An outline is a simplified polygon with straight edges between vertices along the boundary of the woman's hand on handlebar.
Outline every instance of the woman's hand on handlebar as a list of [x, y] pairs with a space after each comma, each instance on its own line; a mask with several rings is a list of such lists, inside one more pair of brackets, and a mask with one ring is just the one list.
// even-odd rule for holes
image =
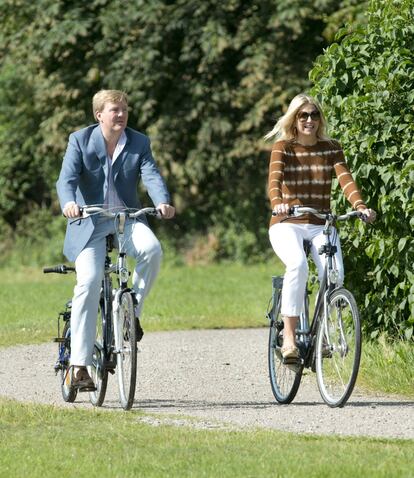
[[358, 209], [358, 212], [362, 213], [363, 217], [362, 218], [364, 222], [371, 223], [375, 221], [376, 217], [376, 213], [374, 210], [366, 208], [362, 209]]
[[274, 215], [286, 215], [290, 214], [290, 208], [289, 204], [285, 203], [281, 203], [283, 204], [279, 204], [274, 207], [272, 213]]

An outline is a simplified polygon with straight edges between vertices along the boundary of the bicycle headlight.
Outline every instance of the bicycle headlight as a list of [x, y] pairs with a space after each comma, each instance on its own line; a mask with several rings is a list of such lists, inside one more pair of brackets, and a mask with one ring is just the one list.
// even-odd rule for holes
[[333, 269], [329, 271], [329, 277], [330, 283], [336, 284], [338, 282], [339, 276], [339, 272], [337, 270]]
[[120, 271], [120, 277], [122, 282], [125, 283], [127, 282], [129, 277], [128, 270], [126, 268], [122, 268]]

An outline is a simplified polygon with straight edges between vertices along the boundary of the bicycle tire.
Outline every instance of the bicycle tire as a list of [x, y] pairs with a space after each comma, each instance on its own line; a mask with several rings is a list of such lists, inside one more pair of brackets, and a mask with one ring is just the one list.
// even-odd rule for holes
[[117, 325], [118, 329], [116, 332], [120, 346], [120, 350], [117, 350], [117, 370], [120, 403], [123, 409], [128, 410], [132, 407], [134, 399], [136, 386], [137, 358], [137, 344], [136, 340], [137, 334], [137, 330], [134, 309], [134, 304], [131, 292], [127, 291], [121, 294], [118, 310], [118, 316]]
[[281, 353], [281, 349], [283, 341], [283, 324], [280, 312], [280, 297], [276, 306], [274, 315], [271, 319], [269, 332], [268, 351], [268, 364], [270, 381], [273, 394], [277, 402], [281, 404], [290, 404], [296, 395], [301, 381], [303, 368], [303, 364], [299, 363], [291, 364], [285, 364]]
[[343, 407], [353, 391], [358, 374], [361, 354], [361, 327], [359, 314], [356, 302], [351, 292], [343, 288], [338, 288], [330, 295], [327, 308], [328, 312], [327, 316], [321, 323], [317, 334], [316, 349], [316, 370], [318, 387], [321, 395], [326, 404], [331, 407]]
[[106, 359], [105, 354], [104, 335], [103, 333], [105, 320], [104, 313], [101, 302], [98, 311], [98, 317], [96, 331], [96, 336], [92, 361], [92, 366], [89, 367], [89, 372], [97, 390], [89, 392], [89, 398], [92, 405], [99, 408], [103, 404], [106, 394], [108, 379], [108, 371], [105, 366]]
[[63, 328], [61, 337], [65, 340], [59, 344], [59, 353], [61, 365], [61, 370], [60, 374], [61, 380], [61, 389], [62, 397], [65, 402], [72, 403], [74, 402], [77, 396], [77, 391], [71, 384], [72, 380], [72, 376], [70, 368], [70, 340], [71, 336], [70, 329], [70, 320], [68, 319], [65, 323]]

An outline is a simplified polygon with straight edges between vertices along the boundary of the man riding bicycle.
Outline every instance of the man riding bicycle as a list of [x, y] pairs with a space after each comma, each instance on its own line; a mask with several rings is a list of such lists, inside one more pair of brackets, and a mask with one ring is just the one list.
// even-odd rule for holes
[[[102, 90], [94, 95], [92, 103], [94, 116], [98, 123], [89, 126], [70, 135], [57, 184], [57, 192], [63, 213], [68, 219], [64, 248], [64, 253], [68, 260], [75, 262], [77, 280], [72, 301], [71, 330], [71, 351], [72, 385], [80, 391], [94, 390], [95, 386], [86, 368], [92, 361], [101, 284], [104, 272], [106, 236], [115, 233], [113, 220], [103, 217], [93, 217], [80, 221], [73, 220], [81, 216], [80, 208], [85, 205], [102, 205], [112, 211], [125, 208], [141, 208], [136, 189], [141, 179], [154, 205], [167, 220], [175, 215], [175, 208], [170, 205], [170, 197], [166, 186], [153, 158], [149, 138], [143, 134], [128, 127], [128, 101], [125, 93], [117, 90]], [[135, 221], [129, 220], [126, 226], [127, 254], [135, 258], [136, 264], [132, 279], [132, 283], [138, 302], [135, 312], [138, 327], [138, 341], [142, 338], [143, 332], [139, 322], [142, 311], [144, 298], [149, 292], [159, 271], [162, 254], [160, 243], [143, 217]]]

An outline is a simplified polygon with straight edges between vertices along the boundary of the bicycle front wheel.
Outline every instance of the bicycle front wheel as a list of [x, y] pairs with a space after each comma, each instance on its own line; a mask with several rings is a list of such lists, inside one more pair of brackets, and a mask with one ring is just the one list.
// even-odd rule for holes
[[108, 379], [108, 371], [106, 368], [106, 363], [104, 339], [104, 335], [105, 319], [103, 307], [102, 306], [103, 302], [102, 300], [99, 306], [96, 332], [96, 336], [92, 361], [92, 365], [89, 369], [91, 377], [96, 387], [96, 391], [89, 392], [89, 397], [91, 404], [99, 408], [103, 404], [106, 394]]
[[356, 381], [359, 368], [361, 352], [361, 329], [359, 313], [354, 297], [349, 291], [343, 288], [339, 288], [332, 293], [328, 302], [327, 315], [321, 323], [318, 332], [316, 346], [316, 368], [318, 387], [324, 401], [331, 407], [342, 407], [351, 395]]
[[268, 356], [269, 376], [273, 394], [277, 402], [281, 404], [288, 404], [293, 400], [297, 393], [300, 383], [303, 369], [303, 365], [299, 362], [294, 364], [288, 364], [284, 362], [281, 352], [281, 348], [283, 343], [283, 323], [279, 311], [279, 304], [276, 308], [276, 313], [271, 319], [269, 335], [268, 350]]
[[137, 358], [137, 334], [133, 300], [130, 292], [124, 292], [121, 297], [118, 311], [117, 332], [120, 343], [120, 350], [117, 351], [117, 371], [120, 400], [121, 405], [126, 411], [132, 407], [134, 399], [136, 384]]

